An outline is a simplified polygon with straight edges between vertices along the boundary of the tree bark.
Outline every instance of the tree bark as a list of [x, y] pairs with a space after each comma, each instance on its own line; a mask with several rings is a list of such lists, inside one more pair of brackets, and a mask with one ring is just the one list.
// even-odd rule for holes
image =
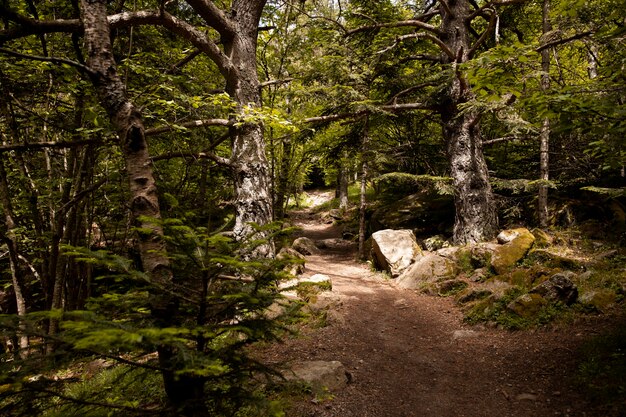
[[[261, 108], [260, 87], [257, 71], [256, 57], [258, 26], [265, 0], [250, 1], [234, 0], [232, 7], [232, 23], [234, 30], [228, 31], [228, 37], [221, 36], [225, 54], [230, 57], [231, 65], [226, 75], [226, 91], [237, 104], [239, 123], [231, 127], [232, 153], [231, 159], [235, 186], [235, 218], [234, 235], [236, 239], [242, 241], [252, 236], [259, 238], [267, 237], [266, 233], [256, 233], [252, 223], [262, 226], [268, 224], [273, 220], [269, 165], [265, 153], [264, 129], [262, 123], [247, 119]], [[269, 241], [253, 249], [249, 256], [254, 257], [274, 257], [274, 245]]]
[[369, 138], [368, 126], [366, 121], [361, 144], [361, 168], [360, 191], [359, 216], [359, 227], [358, 250], [358, 255], [359, 259], [364, 260], [367, 258], [368, 254], [365, 253], [366, 227], [366, 209], [367, 205], [366, 198], [366, 191], [368, 171], [368, 154], [367, 149]]
[[[141, 113], [127, 97], [124, 85], [118, 74], [112, 52], [106, 9], [106, 0], [81, 0], [82, 15], [88, 59], [87, 63], [93, 72], [92, 81], [96, 89], [101, 103], [106, 110], [118, 134], [125, 161], [131, 197], [130, 206], [133, 218], [141, 230], [138, 234], [140, 256], [143, 268], [150, 278], [158, 294], [152, 294], [151, 313], [157, 325], [164, 327], [175, 325], [175, 318], [177, 311], [175, 300], [168, 290], [174, 279], [167, 254], [162, 228], [158, 221], [161, 216], [156, 186]], [[177, 375], [176, 352], [174, 346], [162, 345], [157, 347], [166, 392], [173, 407], [180, 414], [190, 416], [201, 416], [208, 415], [203, 400], [204, 379]]]
[[348, 193], [348, 189], [349, 181], [348, 177], [349, 171], [347, 167], [347, 158], [344, 154], [344, 157], [339, 160], [338, 175], [338, 189], [339, 208], [343, 210], [347, 209], [349, 204]]
[[453, 238], [456, 244], [469, 244], [493, 238], [498, 230], [498, 222], [496, 208], [489, 180], [488, 172], [482, 149], [482, 142], [480, 126], [480, 114], [473, 111], [460, 111], [459, 106], [471, 99], [473, 95], [468, 83], [458, 65], [469, 60], [471, 52], [470, 32], [468, 25], [470, 14], [470, 3], [466, 0], [448, 1], [446, 9], [441, 5], [442, 21], [442, 33], [441, 38], [454, 57], [447, 54], [442, 54], [443, 61], [451, 66], [454, 73], [447, 92], [447, 96], [440, 110], [450, 166], [450, 170], [455, 190], [455, 205], [456, 211]]
[[[540, 180], [545, 181], [549, 181], [549, 153], [550, 131], [550, 121], [548, 117], [545, 117], [540, 131]], [[538, 193], [538, 218], [540, 227], [545, 228], [548, 226], [548, 219], [549, 215], [548, 208], [548, 186], [544, 183], [540, 183]], [[545, 94], [550, 88], [550, 48], [546, 48], [541, 51], [541, 63], [542, 67], [541, 84], [541, 89]], [[550, 5], [550, 0], [544, 0], [542, 10], [542, 32], [544, 35], [551, 31], [551, 27], [549, 19]]]
[[6, 244], [9, 254], [9, 261], [18, 318], [20, 321], [17, 334], [18, 340], [18, 356], [23, 358], [27, 356], [29, 344], [28, 338], [23, 320], [26, 314], [26, 302], [23, 293], [23, 284], [19, 272], [19, 258], [18, 245], [15, 233], [16, 224], [14, 218], [11, 202], [9, 198], [10, 194], [6, 173], [4, 165], [4, 161], [0, 159], [0, 196], [2, 207], [4, 214], [4, 225], [6, 230], [0, 233], [1, 240]]

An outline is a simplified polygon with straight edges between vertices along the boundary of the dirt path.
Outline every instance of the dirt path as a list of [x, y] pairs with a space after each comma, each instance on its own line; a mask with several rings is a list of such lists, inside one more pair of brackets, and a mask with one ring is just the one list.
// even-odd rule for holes
[[[577, 363], [575, 351], [584, 338], [593, 334], [593, 323], [580, 323], [574, 328], [511, 332], [483, 327], [468, 327], [462, 324], [462, 315], [450, 299], [422, 295], [395, 287], [392, 281], [370, 271], [366, 265], [354, 262], [354, 244], [323, 250], [321, 255], [307, 257], [305, 276], [320, 273], [330, 276], [339, 302], [333, 309], [326, 327], [308, 330], [300, 337], [289, 340], [272, 351], [271, 358], [278, 362], [292, 360], [338, 360], [344, 364], [352, 376], [352, 382], [330, 401], [299, 405], [294, 412], [299, 416], [388, 417], [567, 416], [597, 416], [574, 388], [573, 375]], [[304, 229], [302, 234], [315, 240], [337, 238], [340, 231], [336, 226], [320, 223], [319, 219], [305, 211], [292, 213], [293, 221]]]

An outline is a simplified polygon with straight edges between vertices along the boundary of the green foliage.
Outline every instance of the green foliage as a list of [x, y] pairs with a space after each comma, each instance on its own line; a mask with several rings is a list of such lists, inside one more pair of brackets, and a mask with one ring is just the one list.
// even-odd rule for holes
[[[66, 247], [65, 255], [93, 266], [96, 272], [94, 279], [100, 283], [101, 293], [90, 298], [85, 309], [66, 312], [32, 313], [29, 319], [34, 325], [43, 318], [60, 320], [60, 331], [50, 343], [60, 344], [65, 361], [84, 354], [107, 357], [125, 363], [130, 367], [115, 366], [112, 371], [105, 370], [97, 379], [77, 385], [68, 383], [44, 389], [58, 400], [37, 402], [42, 409], [51, 406], [60, 414], [79, 415], [86, 410], [94, 415], [109, 414], [120, 407], [156, 406], [144, 398], [135, 399], [121, 395], [122, 387], [111, 382], [113, 377], [130, 386], [126, 390], [141, 392], [139, 372], [147, 372], [155, 376], [161, 373], [154, 351], [169, 347], [174, 352], [175, 378], [189, 378], [201, 381], [206, 393], [206, 405], [214, 414], [233, 413], [244, 407], [252, 407], [260, 395], [249, 379], [251, 373], [266, 370], [248, 356], [245, 347], [260, 341], [274, 341], [283, 330], [298, 307], [288, 305], [283, 314], [275, 319], [268, 318], [265, 312], [279, 297], [277, 283], [288, 276], [283, 270], [289, 260], [245, 259], [249, 249], [265, 241], [252, 237], [246, 242], [235, 242], [218, 232], [209, 233], [206, 229], [188, 226], [180, 218], [159, 221], [166, 231], [175, 277], [174, 283], [153, 282], [144, 273], [137, 271], [128, 259], [103, 250], [94, 251], [84, 248]], [[5, 383], [6, 395], [20, 395], [26, 385], [28, 391], [35, 393], [44, 388], [38, 385], [11, 382], [32, 379], [32, 367], [18, 367], [18, 360], [0, 383]], [[166, 324], [153, 313], [163, 293], [177, 304]], [[280, 233], [275, 225], [257, 228], [260, 232], [271, 231], [273, 237]], [[86, 397], [99, 404], [80, 404]], [[115, 385], [113, 393], [100, 387]], [[277, 404], [266, 402], [273, 410]], [[154, 390], [161, 390], [161, 384], [154, 386]], [[107, 404], [115, 404], [108, 411]]]
[[494, 323], [505, 329], [518, 330], [535, 327], [547, 324], [563, 314], [565, 306], [560, 303], [551, 303], [547, 304], [540, 309], [537, 314], [527, 317], [522, 317], [511, 311], [507, 307], [509, 303], [526, 292], [520, 287], [513, 287], [506, 292], [502, 297], [495, 298], [492, 296], [475, 303], [465, 315], [464, 319], [467, 323], [474, 324], [486, 322]]
[[[132, 416], [137, 415], [145, 415], [146, 410], [166, 407], [166, 399], [164, 395], [162, 377], [158, 371], [150, 369], [145, 369], [123, 365], [118, 365], [98, 370], [93, 376], [86, 372], [78, 375], [79, 382], [69, 381], [63, 389], [61, 395], [55, 398], [51, 398], [46, 410], [42, 413], [42, 417], [77, 417], [81, 416], [100, 417], [107, 417], [121, 413]], [[89, 368], [89, 362], [84, 367]]]
[[439, 195], [453, 195], [452, 179], [448, 177], [442, 177], [427, 175], [417, 175], [399, 172], [393, 172], [380, 175], [373, 180], [374, 185], [391, 194], [400, 194], [401, 192], [410, 193], [414, 193], [417, 187], [432, 189]]

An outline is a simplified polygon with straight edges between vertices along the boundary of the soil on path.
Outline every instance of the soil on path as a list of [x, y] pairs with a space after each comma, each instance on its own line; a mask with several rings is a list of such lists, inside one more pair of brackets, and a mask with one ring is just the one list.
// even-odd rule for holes
[[[355, 244], [331, 245], [319, 255], [307, 257], [305, 276], [320, 273], [330, 276], [338, 301], [329, 313], [328, 325], [322, 328], [305, 330], [303, 334], [272, 348], [265, 358], [278, 363], [299, 360], [337, 360], [343, 363], [352, 377], [346, 389], [336, 393], [331, 400], [296, 405], [291, 411], [296, 416], [398, 417], [557, 416], [599, 416], [604, 414], [590, 406], [574, 386], [574, 375], [579, 360], [576, 353], [581, 343], [597, 331], [594, 322], [584, 322], [568, 327], [512, 332], [491, 328], [463, 325], [461, 313], [450, 298], [433, 297], [395, 287], [392, 280], [370, 270], [367, 264], [355, 262]], [[291, 213], [291, 220], [303, 229], [301, 234], [315, 240], [332, 239], [340, 243], [340, 230], [337, 226], [322, 223], [318, 217], [305, 210]], [[313, 197], [322, 202], [331, 195], [316, 193]]]

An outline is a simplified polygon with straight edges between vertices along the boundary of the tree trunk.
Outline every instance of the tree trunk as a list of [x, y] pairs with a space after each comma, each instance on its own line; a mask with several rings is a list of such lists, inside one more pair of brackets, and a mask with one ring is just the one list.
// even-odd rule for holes
[[29, 343], [25, 330], [25, 323], [22, 321], [26, 314], [26, 302], [23, 293], [23, 284], [20, 278], [19, 269], [19, 255], [15, 232], [16, 224], [14, 218], [12, 206], [9, 198], [10, 194], [3, 160], [0, 160], [0, 196], [5, 223], [6, 232], [0, 234], [1, 240], [6, 244], [9, 254], [9, 261], [13, 287], [16, 303], [17, 314], [20, 321], [17, 334], [18, 340], [18, 356], [23, 358], [27, 356]]
[[[549, 215], [548, 208], [548, 186], [543, 181], [549, 181], [549, 153], [550, 131], [550, 119], [544, 118], [540, 132], [540, 180], [543, 182], [539, 185], [538, 196], [538, 218], [540, 227], [545, 228], [548, 226], [548, 219]], [[550, 89], [550, 48], [546, 48], [541, 51], [541, 61], [542, 67], [541, 84], [541, 88], [544, 93]], [[544, 35], [551, 31], [551, 26], [549, 21], [550, 1], [544, 0], [542, 11], [542, 31]]]
[[[142, 116], [139, 110], [128, 100], [124, 86], [116, 71], [116, 64], [113, 57], [106, 11], [106, 0], [81, 0], [82, 15], [88, 58], [87, 63], [93, 72], [92, 81], [96, 89], [101, 103], [106, 110], [118, 134], [125, 159], [131, 197], [130, 206], [133, 218], [142, 231], [138, 235], [140, 256], [143, 268], [157, 288], [161, 287], [165, 290], [151, 296], [151, 313], [158, 326], [166, 327], [175, 325], [175, 317], [177, 313], [176, 303], [169, 291], [174, 278], [167, 255], [162, 228], [158, 222], [150, 219], [160, 219], [160, 211], [156, 185], [151, 160], [149, 156]], [[176, 364], [176, 349], [166, 344], [157, 347], [166, 392], [172, 405], [181, 415], [196, 416], [208, 415], [203, 402], [204, 379], [177, 375], [180, 365]]]
[[364, 260], [367, 258], [368, 254], [365, 253], [366, 221], [366, 191], [368, 171], [368, 154], [367, 150], [368, 142], [368, 126], [366, 121], [365, 129], [363, 133], [361, 148], [361, 169], [360, 192], [359, 217], [359, 228], [358, 251], [358, 255], [359, 259]]
[[345, 157], [339, 160], [338, 176], [338, 189], [339, 208], [343, 210], [347, 209], [349, 204], [348, 195], [348, 186], [349, 182], [348, 177], [347, 158]]
[[[255, 111], [261, 108], [260, 87], [257, 71], [256, 58], [258, 27], [261, 14], [265, 1], [251, 1], [235, 0], [232, 6], [233, 22], [237, 28], [231, 35], [231, 39], [223, 39], [225, 54], [231, 58], [233, 71], [226, 75], [226, 91], [238, 105], [238, 114], [240, 125], [231, 128], [232, 148], [232, 165], [235, 188], [235, 218], [234, 235], [236, 239], [242, 241], [253, 235], [255, 239], [267, 237], [267, 233], [256, 233], [252, 223], [262, 226], [271, 223], [273, 217], [270, 189], [270, 173], [265, 151], [264, 130], [262, 124], [256, 121], [245, 120]], [[251, 250], [249, 257], [274, 257], [274, 245], [269, 241]]]
[[288, 200], [290, 187], [289, 188], [291, 158], [292, 154], [291, 138], [288, 136], [282, 140], [282, 150], [280, 160], [280, 165], [276, 190], [275, 205], [276, 219], [281, 220], [284, 218], [286, 209], [289, 199]]
[[480, 114], [470, 111], [461, 112], [458, 107], [472, 98], [472, 92], [458, 65], [468, 61], [471, 48], [470, 33], [467, 23], [470, 15], [470, 6], [468, 0], [448, 1], [448, 13], [442, 6], [442, 40], [455, 57], [455, 60], [444, 54], [444, 59], [451, 67], [454, 73], [444, 102], [441, 106], [441, 115], [450, 166], [450, 171], [455, 189], [455, 205], [456, 211], [453, 238], [456, 244], [469, 244], [493, 238], [498, 230], [498, 222], [496, 208], [489, 180], [487, 167], [482, 150], [482, 141], [479, 122]]

